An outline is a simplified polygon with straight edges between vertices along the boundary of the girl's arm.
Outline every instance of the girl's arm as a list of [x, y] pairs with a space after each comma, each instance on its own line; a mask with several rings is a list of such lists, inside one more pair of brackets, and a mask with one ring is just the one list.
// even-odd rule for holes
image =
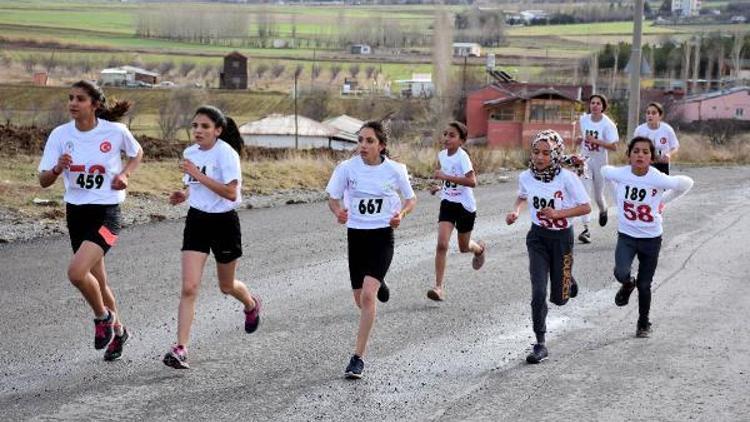
[[514, 223], [517, 219], [519, 215], [520, 211], [520, 207], [527, 202], [526, 198], [517, 197], [515, 203], [514, 201], [513, 210], [506, 215], [506, 224], [510, 225]]
[[444, 173], [440, 170], [436, 170], [435, 175], [435, 179], [447, 181], [459, 185], [470, 187], [476, 187], [477, 183], [475, 172], [471, 171], [467, 173], [463, 176], [451, 176]]
[[330, 210], [336, 217], [339, 224], [343, 224], [347, 222], [348, 216], [348, 211], [341, 206], [340, 200], [332, 197], [329, 197], [328, 201], [328, 205]]
[[141, 162], [143, 157], [143, 149], [139, 148], [138, 152], [135, 157], [129, 157], [123, 169], [120, 174], [116, 175], [113, 179], [111, 185], [113, 189], [118, 190], [122, 190], [128, 188], [128, 179], [130, 175], [134, 172]]
[[549, 207], [543, 209], [539, 211], [539, 214], [549, 219], [557, 219], [574, 217], [581, 216], [587, 214], [591, 212], [591, 208], [589, 203], [585, 203], [572, 208], [566, 209], [557, 210]]
[[681, 175], [671, 176], [670, 177], [676, 180], [676, 185], [674, 188], [666, 190], [662, 198], [662, 202], [666, 204], [682, 196], [688, 192], [692, 187], [694, 183], [693, 179], [687, 176]]
[[402, 205], [402, 210], [394, 215], [391, 219], [389, 223], [392, 228], [398, 228], [403, 218], [411, 212], [414, 208], [416, 204], [416, 196], [413, 197], [405, 200]]
[[191, 161], [186, 159], [183, 162], [181, 166], [185, 172], [191, 176], [200, 183], [221, 197], [234, 202], [237, 198], [237, 192], [238, 180], [233, 180], [226, 184], [220, 182], [209, 177], [201, 172]]

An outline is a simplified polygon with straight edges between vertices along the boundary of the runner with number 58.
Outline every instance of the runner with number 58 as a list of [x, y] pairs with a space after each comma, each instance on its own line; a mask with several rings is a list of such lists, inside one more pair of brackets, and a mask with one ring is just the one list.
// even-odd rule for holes
[[[637, 287], [639, 302], [639, 316], [636, 332], [636, 337], [649, 337], [651, 330], [649, 315], [651, 300], [651, 284], [656, 269], [662, 241], [662, 215], [665, 204], [685, 194], [693, 186], [693, 180], [686, 176], [670, 176], [661, 172], [651, 165], [655, 155], [655, 147], [648, 137], [635, 137], [629, 143], [627, 153], [630, 165], [621, 167], [606, 166], [601, 169], [601, 173], [605, 180], [614, 182], [618, 211], [618, 238], [615, 254], [615, 277], [622, 285], [615, 297], [615, 303], [619, 306], [627, 306], [631, 292]], [[631, 265], [637, 255], [639, 263], [637, 277], [631, 277]]]

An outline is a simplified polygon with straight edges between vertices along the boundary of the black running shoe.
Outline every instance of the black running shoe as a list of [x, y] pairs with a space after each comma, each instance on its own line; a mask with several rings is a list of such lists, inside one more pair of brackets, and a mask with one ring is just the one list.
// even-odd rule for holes
[[608, 221], [608, 215], [607, 210], [606, 210], [599, 213], [599, 219], [598, 221], [600, 226], [605, 227]]
[[575, 298], [578, 294], [578, 286], [575, 280], [571, 280], [571, 283], [569, 293], [569, 297], [571, 298]]
[[255, 307], [250, 311], [244, 311], [245, 317], [245, 322], [244, 326], [246, 333], [252, 333], [256, 331], [259, 325], [260, 321], [260, 314], [262, 307], [262, 302], [259, 296], [252, 295], [251, 297], [255, 303]]
[[590, 234], [588, 229], [586, 229], [582, 231], [578, 237], [579, 241], [582, 243], [587, 244], [591, 243], [591, 239]]
[[532, 351], [526, 358], [527, 363], [532, 364], [537, 364], [544, 360], [548, 358], [548, 351], [545, 345], [541, 344], [534, 344]]
[[633, 277], [631, 277], [629, 282], [623, 283], [621, 287], [616, 294], [615, 299], [615, 304], [618, 306], [626, 306], [629, 302], [629, 298], [631, 294], [636, 287], [635, 282]]
[[380, 302], [384, 303], [388, 302], [390, 294], [389, 289], [385, 281], [381, 281], [381, 283], [377, 293], [377, 297]]
[[121, 336], [115, 335], [113, 339], [108, 346], [105, 352], [104, 357], [104, 361], [112, 361], [120, 359], [122, 357], [123, 347], [129, 339], [129, 334], [126, 328], [123, 326], [123, 333]]
[[649, 322], [643, 324], [639, 322], [637, 325], [636, 336], [638, 338], [649, 338], [652, 331], [652, 324]]
[[364, 362], [358, 355], [353, 355], [351, 358], [349, 363], [345, 371], [345, 377], [349, 379], [361, 379], [364, 367]]
[[181, 346], [176, 345], [171, 347], [169, 352], [164, 356], [163, 361], [164, 364], [171, 367], [175, 369], [190, 369], [187, 360], [187, 352], [185, 348]]
[[94, 347], [98, 350], [102, 349], [108, 345], [112, 340], [114, 336], [113, 321], [114, 323], [114, 315], [112, 311], [108, 310], [108, 318], [102, 320], [96, 319], [94, 320], [95, 326], [95, 336]]

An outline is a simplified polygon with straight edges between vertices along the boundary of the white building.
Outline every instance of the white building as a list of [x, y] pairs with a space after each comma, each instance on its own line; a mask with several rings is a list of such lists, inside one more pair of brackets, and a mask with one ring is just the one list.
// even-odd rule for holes
[[673, 15], [677, 15], [685, 17], [698, 16], [701, 6], [701, 0], [672, 0], [672, 11]]
[[413, 73], [411, 79], [394, 81], [401, 86], [400, 92], [403, 97], [419, 97], [428, 98], [433, 96], [435, 91], [434, 85], [431, 79], [431, 74], [429, 73], [422, 74], [418, 73]]
[[481, 46], [477, 43], [464, 43], [460, 42], [458, 43], [453, 43], [452, 47], [453, 49], [453, 56], [458, 57], [481, 57]]
[[337, 117], [326, 120], [322, 122], [323, 124], [334, 128], [338, 130], [338, 134], [334, 135], [334, 139], [346, 142], [352, 143], [355, 148], [358, 141], [358, 131], [362, 128], [364, 121], [355, 118], [344, 114]]
[[[238, 129], [246, 145], [273, 148], [295, 148], [295, 115], [288, 115], [273, 114], [263, 119], [245, 124]], [[329, 148], [337, 150], [352, 150], [356, 145], [347, 140], [337, 139], [339, 130], [303, 116], [297, 116], [297, 147], [302, 149], [317, 148]]]
[[372, 49], [370, 45], [364, 44], [356, 44], [351, 46], [350, 51], [351, 54], [368, 55], [372, 54]]

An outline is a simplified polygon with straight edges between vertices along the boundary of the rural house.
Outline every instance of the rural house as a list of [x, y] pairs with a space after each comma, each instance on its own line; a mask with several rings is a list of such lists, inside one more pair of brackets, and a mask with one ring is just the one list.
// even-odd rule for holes
[[680, 120], [685, 122], [702, 121], [713, 119], [727, 119], [750, 120], [750, 87], [746, 86], [742, 86], [729, 89], [688, 96], [679, 101], [674, 104], [672, 114], [676, 120]]
[[220, 74], [220, 89], [247, 89], [248, 85], [248, 58], [244, 55], [236, 51], [224, 56], [224, 61], [223, 70]]
[[[257, 121], [247, 123], [238, 128], [246, 145], [274, 148], [295, 148], [295, 115], [288, 115], [273, 114], [267, 117]], [[300, 149], [319, 148], [329, 148], [337, 150], [346, 150], [353, 149], [357, 145], [347, 140], [337, 139], [340, 130], [303, 116], [297, 116], [297, 144]]]

